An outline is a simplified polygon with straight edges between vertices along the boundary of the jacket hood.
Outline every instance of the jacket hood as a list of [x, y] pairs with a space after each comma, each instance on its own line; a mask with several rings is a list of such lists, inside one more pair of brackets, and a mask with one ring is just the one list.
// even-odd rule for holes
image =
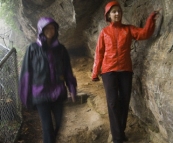
[[53, 43], [54, 44], [56, 45], [55, 42], [57, 40], [58, 36], [58, 32], [59, 26], [57, 22], [53, 19], [49, 17], [41, 17], [38, 21], [37, 25], [38, 33], [37, 39], [37, 43], [41, 46], [45, 43], [43, 42], [46, 42], [46, 38], [43, 33], [43, 31], [44, 27], [45, 27], [49, 24], [53, 23], [55, 26], [56, 32], [55, 30], [55, 35]]
[[57, 29], [59, 27], [58, 23], [53, 19], [49, 17], [41, 17], [38, 22], [37, 25], [38, 30], [38, 34], [41, 34], [43, 32], [43, 28], [48, 25], [48, 24], [53, 23], [57, 26]]
[[119, 6], [121, 8], [120, 4], [116, 1], [112, 1], [108, 3], [107, 4], [105, 7], [105, 13], [104, 13], [106, 21], [109, 22], [108, 17], [107, 19], [107, 15], [110, 10], [113, 6]]

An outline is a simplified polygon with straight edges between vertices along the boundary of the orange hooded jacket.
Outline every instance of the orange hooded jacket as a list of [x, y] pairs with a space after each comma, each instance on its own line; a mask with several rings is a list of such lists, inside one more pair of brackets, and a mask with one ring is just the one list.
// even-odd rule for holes
[[153, 34], [155, 26], [155, 12], [153, 12], [148, 18], [144, 27], [143, 28], [139, 28], [132, 25], [125, 25], [120, 23], [117, 25], [113, 23], [110, 23], [110, 25], [102, 29], [98, 39], [96, 48], [94, 62], [92, 75], [92, 79], [98, 78], [98, 74], [103, 73], [105, 73], [113, 71], [132, 71], [132, 63], [130, 54], [131, 48], [132, 39], [139, 40], [143, 40], [148, 38]]

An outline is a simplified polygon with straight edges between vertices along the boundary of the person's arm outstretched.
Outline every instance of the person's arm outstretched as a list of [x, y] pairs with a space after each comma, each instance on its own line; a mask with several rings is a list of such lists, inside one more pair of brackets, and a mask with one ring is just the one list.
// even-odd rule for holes
[[155, 27], [156, 15], [157, 17], [158, 11], [153, 11], [155, 12], [152, 12], [148, 18], [144, 27], [143, 28], [139, 28], [131, 25], [130, 28], [131, 33], [134, 39], [137, 40], [143, 40], [147, 39], [153, 34]]

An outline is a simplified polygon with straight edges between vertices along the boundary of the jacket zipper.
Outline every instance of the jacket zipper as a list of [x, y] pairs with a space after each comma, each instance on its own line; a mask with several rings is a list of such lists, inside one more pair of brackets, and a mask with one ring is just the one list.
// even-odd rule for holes
[[[116, 43], [117, 57], [117, 66], [119, 70], [119, 59], [118, 46], [118, 39], [119, 33], [118, 32], [118, 28], [115, 27], [115, 31], [114, 29], [115, 34], [114, 39]], [[115, 38], [115, 36], [116, 36], [116, 37]]]

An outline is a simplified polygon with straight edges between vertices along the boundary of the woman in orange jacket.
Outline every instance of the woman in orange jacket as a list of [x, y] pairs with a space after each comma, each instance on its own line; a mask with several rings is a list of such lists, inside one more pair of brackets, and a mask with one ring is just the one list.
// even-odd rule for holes
[[154, 11], [148, 18], [144, 27], [143, 28], [139, 28], [132, 25], [126, 25], [121, 23], [122, 17], [122, 10], [119, 3], [116, 1], [110, 1], [105, 7], [105, 15], [106, 21], [111, 23], [109, 25], [102, 29], [99, 36], [96, 48], [92, 76], [92, 81], [97, 81], [99, 80], [98, 76], [101, 69], [102, 78], [105, 90], [107, 101], [108, 110], [111, 130], [113, 141], [115, 143], [121, 143], [128, 140], [125, 134], [126, 123], [127, 119], [130, 99], [131, 94], [132, 80], [132, 63], [130, 55], [131, 48], [130, 47], [133, 39], [138, 40], [143, 40], [149, 38], [153, 34], [155, 26], [156, 15], [158, 14], [158, 11]]

